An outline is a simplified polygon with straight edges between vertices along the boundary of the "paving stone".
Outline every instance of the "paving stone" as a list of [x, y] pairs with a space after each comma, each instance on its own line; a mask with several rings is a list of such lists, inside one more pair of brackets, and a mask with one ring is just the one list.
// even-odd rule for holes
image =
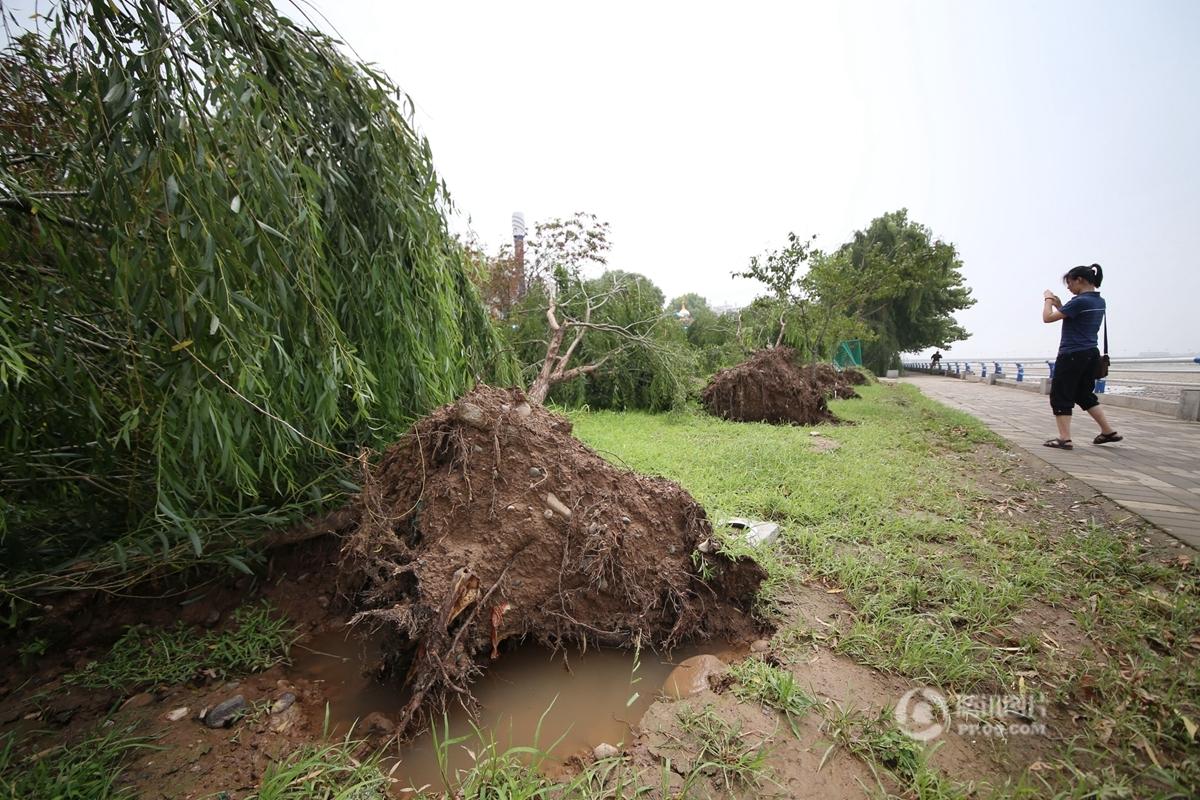
[[1054, 421], [1044, 396], [1003, 387], [930, 376], [915, 376], [904, 378], [930, 397], [974, 416], [1021, 448], [1070, 474], [1192, 546], [1200, 547], [1200, 424], [1172, 419], [1166, 416], [1133, 409], [1106, 407], [1105, 412], [1112, 424], [1125, 438], [1122, 442], [1101, 446], [1090, 444], [1098, 429], [1086, 414], [1073, 415], [1075, 450], [1065, 451], [1041, 447], [1041, 443], [1055, 435]]

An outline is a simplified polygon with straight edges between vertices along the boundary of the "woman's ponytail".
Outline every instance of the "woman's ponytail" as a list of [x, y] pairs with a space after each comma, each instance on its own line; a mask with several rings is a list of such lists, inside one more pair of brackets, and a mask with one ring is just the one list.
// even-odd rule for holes
[[1076, 266], [1069, 270], [1063, 277], [1064, 282], [1069, 279], [1082, 279], [1099, 289], [1103, 279], [1103, 271], [1100, 265], [1095, 263], [1089, 266]]

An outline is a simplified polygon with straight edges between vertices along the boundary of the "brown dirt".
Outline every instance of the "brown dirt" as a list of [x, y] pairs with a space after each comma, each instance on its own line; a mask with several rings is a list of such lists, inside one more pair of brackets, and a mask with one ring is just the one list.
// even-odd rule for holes
[[701, 401], [709, 413], [730, 420], [748, 422], [766, 422], [778, 424], [814, 425], [826, 422], [837, 422], [837, 418], [828, 410], [825, 389], [809, 375], [809, 368], [798, 366], [796, 351], [791, 348], [781, 347], [758, 351], [740, 364], [716, 373], [702, 392]]
[[803, 369], [809, 380], [817, 384], [827, 396], [836, 399], [859, 399], [860, 395], [853, 388], [854, 384], [849, 378], [846, 372], [840, 371], [833, 365], [828, 363], [814, 363], [803, 366]]
[[[469, 700], [468, 686], [507, 640], [533, 639], [547, 646], [645, 646], [668, 649], [686, 639], [737, 638], [749, 627], [747, 615], [764, 573], [753, 561], [734, 562], [696, 551], [712, 530], [704, 511], [677, 483], [613, 467], [571, 435], [571, 422], [527, 401], [520, 390], [482, 387], [418, 422], [369, 475], [357, 504], [360, 523], [343, 541], [338, 584], [355, 613], [352, 624], [371, 628], [383, 635], [386, 671], [399, 678], [411, 697], [396, 723], [401, 731], [411, 731], [422, 714], [452, 697]], [[711, 578], [700, 579], [701, 565]]]
[[868, 374], [857, 368], [853, 367], [849, 367], [843, 370], [841, 374], [845, 377], [846, 381], [852, 385], [866, 385], [870, 383], [871, 379]]

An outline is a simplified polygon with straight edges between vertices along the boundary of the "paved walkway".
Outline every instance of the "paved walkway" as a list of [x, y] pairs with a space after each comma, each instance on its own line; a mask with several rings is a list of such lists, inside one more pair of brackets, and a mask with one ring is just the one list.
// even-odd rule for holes
[[1072, 429], [1075, 450], [1065, 451], [1043, 447], [1040, 443], [1056, 435], [1047, 397], [1036, 393], [936, 376], [913, 375], [903, 378], [931, 398], [975, 416], [1004, 438], [1080, 480], [1193, 547], [1200, 548], [1200, 423], [1181, 421], [1159, 414], [1109, 406], [1104, 409], [1112, 425], [1126, 438], [1121, 442], [1097, 447], [1090, 442], [1099, 431], [1090, 417], [1076, 409]]

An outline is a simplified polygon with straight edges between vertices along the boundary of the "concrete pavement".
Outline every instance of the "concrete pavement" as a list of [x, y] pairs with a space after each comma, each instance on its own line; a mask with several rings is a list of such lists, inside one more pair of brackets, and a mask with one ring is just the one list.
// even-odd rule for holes
[[1100, 446], [1090, 444], [1099, 430], [1088, 415], [1076, 409], [1072, 427], [1073, 450], [1065, 451], [1042, 447], [1042, 442], [1057, 435], [1046, 395], [938, 376], [910, 375], [902, 380], [916, 386], [927, 396], [977, 417], [1000, 436], [1075, 477], [1189, 545], [1200, 550], [1200, 423], [1180, 421], [1164, 415], [1106, 405], [1104, 410], [1114, 428], [1126, 438], [1122, 442]]

